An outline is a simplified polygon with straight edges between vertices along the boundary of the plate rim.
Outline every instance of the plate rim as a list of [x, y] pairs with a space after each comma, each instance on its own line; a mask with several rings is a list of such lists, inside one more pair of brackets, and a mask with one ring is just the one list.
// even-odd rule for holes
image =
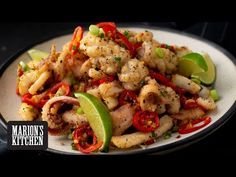
[[[121, 152], [117, 152], [114, 154], [105, 153], [93, 154], [91, 155], [120, 155], [143, 154], [148, 154], [153, 153], [158, 154], [175, 150], [184, 147], [182, 146], [187, 146], [203, 139], [211, 134], [217, 130], [227, 122], [232, 116], [236, 111], [236, 100], [233, 104], [225, 114], [210, 126], [195, 134], [184, 139], [167, 144], [158, 147], [154, 147], [150, 149], [137, 149], [130, 151]], [[207, 44], [226, 55], [234, 65], [236, 68], [236, 58], [230, 52], [214, 42], [196, 35], [181, 31], [164, 27], [159, 27], [151, 25], [141, 24], [119, 23], [117, 23], [119, 27], [138, 28], [147, 28], [153, 30], [158, 30], [166, 32], [170, 32], [176, 34], [189, 37], [203, 42]], [[73, 32], [73, 30], [64, 30], [66, 31], [59, 32], [55, 34], [46, 36], [42, 39], [32, 43], [15, 52], [3, 62], [0, 66], [0, 78], [4, 72], [11, 63], [19, 56], [25, 52], [32, 47], [39, 44], [47, 41], [54, 38], [62, 36], [67, 35]], [[50, 148], [46, 148], [48, 152], [63, 154], [68, 155], [83, 155], [79, 153], [67, 152]], [[0, 116], [0, 126], [6, 129], [7, 123], [3, 116]]]

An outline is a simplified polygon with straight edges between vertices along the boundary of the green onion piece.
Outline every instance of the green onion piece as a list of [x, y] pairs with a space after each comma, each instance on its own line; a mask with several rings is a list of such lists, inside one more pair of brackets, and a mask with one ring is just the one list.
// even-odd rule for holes
[[155, 50], [155, 52], [156, 56], [160, 58], [164, 58], [165, 53], [164, 52], [162, 48], [157, 47]]
[[163, 138], [165, 139], [169, 139], [171, 137], [171, 133], [172, 132], [168, 131], [164, 133]]
[[73, 50], [76, 50], [77, 48], [74, 44], [72, 47]]
[[145, 80], [141, 80], [140, 85], [143, 86], [146, 84]]
[[90, 25], [89, 28], [89, 32], [93, 35], [98, 36], [100, 31], [99, 27], [98, 27], [95, 25]]
[[219, 96], [216, 90], [217, 89], [213, 89], [211, 90], [210, 91], [210, 95], [213, 99], [215, 101], [219, 100]]
[[201, 84], [201, 81], [197, 78], [191, 78], [192, 81], [199, 85]]
[[105, 37], [104, 33], [100, 33], [100, 37], [103, 38]]
[[151, 136], [152, 138], [156, 138], [157, 136], [157, 134], [155, 132], [151, 132]]
[[19, 63], [23, 70], [25, 72], [30, 70], [29, 66], [22, 61], [19, 62], [21, 63]]
[[174, 125], [172, 129], [171, 130], [172, 133], [177, 132], [179, 128], [179, 126], [178, 125]]
[[72, 138], [72, 133], [69, 133], [68, 135], [68, 139], [72, 140], [73, 136]]
[[128, 38], [130, 37], [129, 33], [130, 32], [126, 30], [126, 32], [125, 30], [123, 34]]
[[76, 80], [74, 76], [72, 74], [68, 76], [69, 81], [70, 85], [72, 85], [76, 84]]
[[166, 48], [169, 49], [171, 48], [171, 46], [167, 44], [166, 43]]
[[113, 57], [114, 60], [118, 62], [122, 61], [121, 60], [121, 57]]
[[83, 111], [83, 110], [80, 106], [76, 111], [76, 113], [80, 115], [85, 113]]

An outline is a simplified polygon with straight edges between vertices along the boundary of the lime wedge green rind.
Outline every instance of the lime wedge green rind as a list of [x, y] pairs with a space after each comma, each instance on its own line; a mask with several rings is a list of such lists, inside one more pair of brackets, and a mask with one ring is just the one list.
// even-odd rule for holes
[[216, 78], [216, 69], [214, 64], [212, 60], [208, 54], [206, 54], [205, 53], [204, 58], [207, 64], [208, 68], [209, 69], [205, 72], [194, 73], [190, 76], [193, 78], [196, 78], [200, 80], [203, 84], [208, 85], [210, 85], [215, 82]]
[[103, 102], [94, 96], [90, 94], [86, 93], [74, 93], [75, 97], [77, 97], [84, 112], [92, 129], [97, 137], [98, 141], [100, 140], [104, 143], [100, 150], [107, 152], [109, 149], [109, 147], [112, 135], [112, 126], [111, 117], [107, 108], [103, 103]]
[[201, 54], [197, 53], [190, 53], [185, 55], [181, 58], [183, 59], [190, 60], [196, 63], [201, 68], [205, 71], [209, 70], [208, 69], [208, 67], [206, 61], [205, 61], [203, 56]]
[[32, 50], [28, 50], [27, 52], [32, 59], [33, 60], [37, 61], [41, 61], [43, 59], [48, 57], [49, 55], [49, 54], [40, 50], [34, 49], [30, 49]]
[[210, 91], [210, 95], [214, 101], [215, 101], [219, 100], [219, 96], [216, 90], [217, 89], [213, 89]]
[[192, 76], [190, 75], [193, 73], [195, 73], [204, 72], [204, 71], [198, 64], [191, 60], [185, 59], [183, 59], [179, 61], [178, 66], [178, 73], [186, 77]]

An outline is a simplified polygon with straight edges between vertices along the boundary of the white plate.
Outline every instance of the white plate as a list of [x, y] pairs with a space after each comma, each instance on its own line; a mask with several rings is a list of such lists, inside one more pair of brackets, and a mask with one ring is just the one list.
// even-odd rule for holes
[[[188, 144], [200, 139], [208, 135], [225, 123], [235, 111], [236, 105], [235, 101], [236, 99], [236, 69], [235, 64], [231, 61], [235, 58], [226, 51], [217, 45], [210, 42], [188, 34], [178, 33], [172, 30], [163, 29], [146, 27], [147, 28], [139, 27], [128, 27], [132, 30], [137, 31], [149, 30], [154, 33], [154, 38], [163, 43], [180, 45], [184, 45], [196, 52], [207, 52], [213, 60], [217, 69], [217, 77], [215, 87], [220, 95], [220, 99], [217, 103], [217, 109], [209, 114], [212, 118], [212, 122], [207, 126], [195, 132], [183, 135], [179, 138], [176, 138], [177, 134], [166, 140], [160, 138], [156, 143], [149, 146], [145, 149], [137, 149], [122, 151], [111, 151], [107, 154], [123, 154], [153, 152], [160, 153], [164, 151], [168, 151]], [[24, 50], [19, 52], [13, 57], [8, 60], [0, 69], [1, 78], [0, 79], [0, 112], [4, 119], [3, 127], [4, 125], [6, 128], [6, 122], [16, 120], [20, 120], [18, 113], [20, 102], [20, 98], [15, 93], [17, 64], [21, 61], [29, 61], [30, 59], [26, 52], [29, 48], [29, 47]], [[71, 141], [66, 139], [65, 137], [57, 137], [49, 135], [49, 146], [48, 150], [58, 153], [71, 154], [80, 154], [80, 152], [72, 150], [71, 145]], [[71, 39], [71, 34], [56, 37], [33, 46], [31, 48], [39, 49], [45, 51], [49, 51], [51, 44], [56, 44], [58, 50], [60, 51], [63, 44]]]

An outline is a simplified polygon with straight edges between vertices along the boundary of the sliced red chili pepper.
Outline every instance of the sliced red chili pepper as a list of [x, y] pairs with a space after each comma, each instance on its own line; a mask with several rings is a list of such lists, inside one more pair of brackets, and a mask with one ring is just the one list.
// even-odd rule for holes
[[192, 100], [194, 101], [188, 102], [185, 101], [184, 106], [183, 104], [184, 109], [193, 109], [199, 107], [199, 106], [196, 101]]
[[109, 36], [110, 33], [110, 36], [115, 42], [119, 44], [123, 44], [129, 51], [132, 57], [135, 57], [137, 48], [141, 47], [141, 44], [143, 43], [137, 43], [133, 44], [128, 40], [126, 36], [118, 31], [117, 32], [117, 28], [114, 22], [102, 22], [97, 24], [98, 27], [102, 28], [106, 35]]
[[17, 85], [16, 90], [16, 94], [19, 95], [20, 95], [19, 91], [19, 87]]
[[154, 143], [156, 141], [152, 138], [148, 140], [143, 144], [147, 145], [150, 145]]
[[69, 46], [69, 50], [70, 50], [72, 55], [74, 55], [78, 52], [79, 48], [80, 42], [83, 36], [83, 28], [80, 26], [78, 26], [74, 31], [74, 33], [71, 41]]
[[182, 94], [180, 94], [180, 102], [182, 106], [184, 106], [187, 99], [186, 96], [185, 96]]
[[175, 84], [174, 84], [167, 78], [163, 75], [159, 73], [151, 71], [150, 70], [150, 75], [153, 79], [154, 78], [159, 81], [164, 85], [170, 87], [174, 90], [177, 90], [177, 88]]
[[85, 124], [78, 127], [78, 128], [74, 130], [73, 135], [74, 144], [77, 150], [78, 150], [84, 153], [90, 153], [98, 149], [102, 146], [103, 142], [97, 142], [97, 138], [89, 125], [90, 124]]
[[129, 103], [133, 104], [137, 103], [137, 96], [134, 91], [128, 90], [123, 90], [120, 94], [118, 99], [119, 105], [123, 105]]
[[20, 77], [24, 74], [24, 72], [21, 66], [19, 65], [18, 69], [17, 70], [17, 76]]
[[26, 103], [36, 108], [41, 108], [41, 106], [32, 99], [33, 94], [32, 96], [30, 93], [26, 93], [26, 94], [22, 96], [22, 102]]
[[120, 44], [120, 43], [124, 45], [125, 45], [125, 46], [129, 51], [132, 57], [134, 57], [136, 54], [136, 50], [134, 48], [133, 44], [129, 41], [125, 35], [117, 31], [116, 35], [116, 39], [115, 41]]
[[[211, 117], [208, 116], [206, 117], [195, 119], [186, 124], [184, 124], [179, 128], [178, 132], [181, 134], [187, 134], [193, 132], [202, 128], [209, 124], [211, 121]], [[199, 125], [195, 125], [198, 124], [201, 123], [203, 123]]]
[[94, 86], [98, 86], [103, 83], [106, 83], [111, 82], [115, 80], [115, 76], [111, 75], [109, 76], [107, 76], [101, 79], [97, 80], [93, 80], [91, 84]]
[[151, 132], [155, 130], [155, 129], [159, 127], [159, 118], [157, 113], [156, 112], [142, 111], [138, 111], [140, 112], [136, 112], [133, 118], [133, 126], [138, 130], [142, 132]]
[[98, 23], [97, 25], [100, 29], [101, 27], [105, 33], [105, 34], [109, 36], [109, 31], [112, 39], [113, 38], [114, 40], [116, 33], [116, 28], [117, 28], [114, 22], [100, 22], [102, 23]]
[[142, 42], [136, 42], [138, 43], [133, 43], [133, 47], [135, 51], [142, 46]]
[[113, 22], [101, 22], [97, 24], [96, 24], [99, 28], [103, 28], [105, 26], [109, 26], [115, 28], [116, 28], [116, 24]]
[[160, 82], [164, 85], [168, 87], [171, 87], [174, 91], [175, 89], [175, 92], [181, 95], [183, 95], [186, 91], [182, 88], [180, 88], [178, 87], [167, 78], [163, 75], [159, 73], [152, 71], [150, 71], [150, 75], [153, 79], [154, 78]]
[[161, 44], [161, 46], [159, 47], [163, 48], [168, 49], [175, 53], [175, 49], [174, 46], [170, 45], [172, 46], [165, 44]]
[[40, 107], [43, 107], [46, 102], [56, 94], [56, 92], [60, 89], [58, 88], [64, 87], [65, 91], [65, 92], [66, 93], [62, 94], [66, 96], [70, 94], [70, 87], [67, 83], [61, 82], [59, 83], [58, 83], [49, 89], [45, 95], [40, 99], [39, 104]]

